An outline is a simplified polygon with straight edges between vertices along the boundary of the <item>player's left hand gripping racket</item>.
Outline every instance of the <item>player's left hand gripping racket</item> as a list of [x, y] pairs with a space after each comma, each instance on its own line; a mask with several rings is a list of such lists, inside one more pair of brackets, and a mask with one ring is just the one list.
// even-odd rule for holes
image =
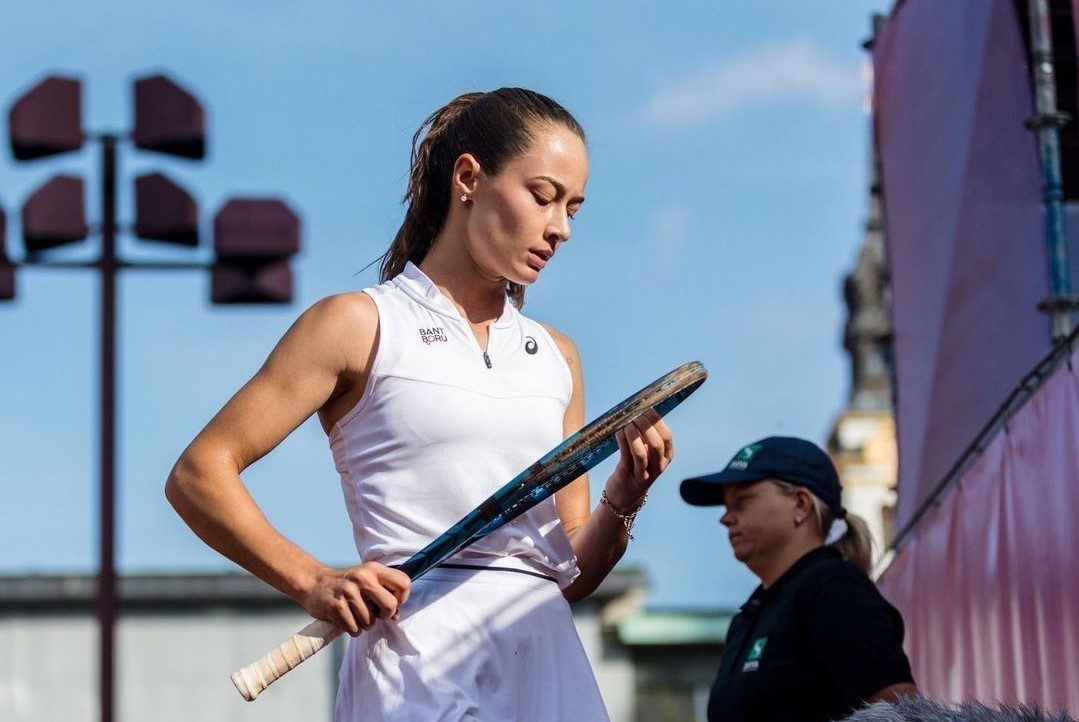
[[[654, 409], [663, 416], [696, 390], [706, 380], [707, 372], [700, 362], [689, 362], [667, 374], [600, 416], [564, 441], [494, 493], [486, 500], [424, 548], [397, 567], [414, 580], [462, 549], [533, 507], [588, 471], [617, 450], [616, 433], [649, 409]], [[272, 683], [320, 650], [342, 632], [335, 624], [321, 620], [315, 620], [262, 658], [236, 671], [230, 679], [246, 700], [252, 701]]]

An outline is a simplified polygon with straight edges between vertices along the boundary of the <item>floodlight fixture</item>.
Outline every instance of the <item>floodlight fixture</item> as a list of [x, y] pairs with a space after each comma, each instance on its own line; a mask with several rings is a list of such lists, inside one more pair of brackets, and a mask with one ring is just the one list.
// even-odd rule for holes
[[211, 301], [215, 304], [279, 304], [290, 303], [293, 298], [293, 280], [291, 267], [286, 259], [267, 263], [216, 263], [211, 270]]
[[267, 198], [235, 198], [229, 200], [214, 217], [214, 244], [216, 260], [211, 272], [211, 301], [218, 304], [253, 303], [289, 303], [293, 296], [293, 284], [289, 258], [300, 250], [300, 223], [298, 215], [282, 200]]
[[214, 247], [218, 258], [222, 260], [266, 261], [286, 258], [298, 252], [300, 238], [299, 217], [286, 203], [277, 199], [235, 198], [229, 200], [214, 217]]
[[36, 252], [77, 242], [85, 239], [89, 231], [85, 213], [85, 196], [83, 180], [76, 176], [56, 175], [29, 196], [22, 208], [22, 230], [25, 248], [29, 252]]
[[193, 159], [202, 159], [205, 155], [205, 113], [196, 97], [164, 75], [155, 75], [135, 80], [134, 85], [134, 144], [137, 148]]
[[136, 210], [135, 233], [138, 238], [194, 247], [198, 245], [198, 206], [192, 195], [160, 172], [137, 177], [135, 181], [135, 202]]
[[6, 247], [5, 243], [6, 233], [6, 217], [2, 208], [0, 208], [0, 301], [10, 301], [15, 299], [15, 268], [6, 254]]
[[10, 301], [14, 300], [16, 291], [15, 282], [15, 267], [11, 264], [0, 260], [0, 301]]
[[9, 112], [9, 136], [15, 160], [29, 160], [77, 150], [81, 148], [84, 138], [81, 115], [81, 80], [58, 76], [48, 76], [16, 100]]

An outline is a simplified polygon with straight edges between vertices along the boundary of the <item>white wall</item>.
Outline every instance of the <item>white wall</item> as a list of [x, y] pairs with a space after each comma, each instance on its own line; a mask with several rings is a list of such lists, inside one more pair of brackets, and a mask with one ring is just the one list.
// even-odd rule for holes
[[228, 610], [193, 615], [127, 615], [118, 625], [118, 644], [121, 662], [117, 684], [120, 722], [151, 720], [158, 722], [204, 722], [254, 720], [266, 722], [331, 719], [336, 672], [335, 657], [328, 649], [313, 657], [251, 702], [244, 701], [229, 679], [233, 670], [254, 660], [311, 621], [305, 614], [285, 611], [240, 613]]
[[[285, 722], [331, 720], [338, 656], [331, 650], [322, 651], [250, 703], [243, 700], [232, 685], [229, 674], [279, 643], [288, 634], [303, 627], [309, 620], [304, 614], [285, 609], [241, 613], [230, 608], [210, 611], [127, 612], [117, 624], [117, 722]], [[0, 611], [0, 722], [90, 722], [98, 720], [97, 681], [97, 624], [91, 610], [67, 614]], [[586, 603], [574, 606], [575, 621], [614, 722], [634, 721], [634, 671], [627, 653], [622, 648], [604, 650], [596, 605]]]
[[76, 722], [96, 719], [99, 713], [96, 693], [98, 654], [96, 622], [91, 614], [56, 615], [29, 620], [25, 617], [0, 615], [0, 706], [0, 720], [15, 722], [50, 722], [57, 720]]

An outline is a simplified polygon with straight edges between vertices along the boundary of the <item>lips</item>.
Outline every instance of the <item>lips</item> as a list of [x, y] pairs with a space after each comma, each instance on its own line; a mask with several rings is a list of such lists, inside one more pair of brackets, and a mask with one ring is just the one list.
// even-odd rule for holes
[[546, 250], [535, 250], [529, 249], [529, 261], [530, 265], [538, 270], [542, 270], [553, 255], [553, 252]]

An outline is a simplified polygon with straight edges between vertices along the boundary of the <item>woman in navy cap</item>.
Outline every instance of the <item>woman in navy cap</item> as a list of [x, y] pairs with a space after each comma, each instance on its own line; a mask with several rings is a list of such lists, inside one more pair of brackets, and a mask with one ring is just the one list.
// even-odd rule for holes
[[897, 610], [884, 599], [867, 576], [873, 547], [865, 522], [841, 507], [839, 477], [827, 454], [811, 442], [791, 437], [769, 437], [743, 447], [720, 472], [682, 481], [682, 499], [693, 505], [723, 505], [727, 508], [719, 521], [726, 527], [734, 555], [760, 579], [760, 583], [731, 624], [708, 706], [708, 722], [762, 721], [813, 722], [840, 719], [865, 703], [918, 694], [903, 647], [903, 622]]

